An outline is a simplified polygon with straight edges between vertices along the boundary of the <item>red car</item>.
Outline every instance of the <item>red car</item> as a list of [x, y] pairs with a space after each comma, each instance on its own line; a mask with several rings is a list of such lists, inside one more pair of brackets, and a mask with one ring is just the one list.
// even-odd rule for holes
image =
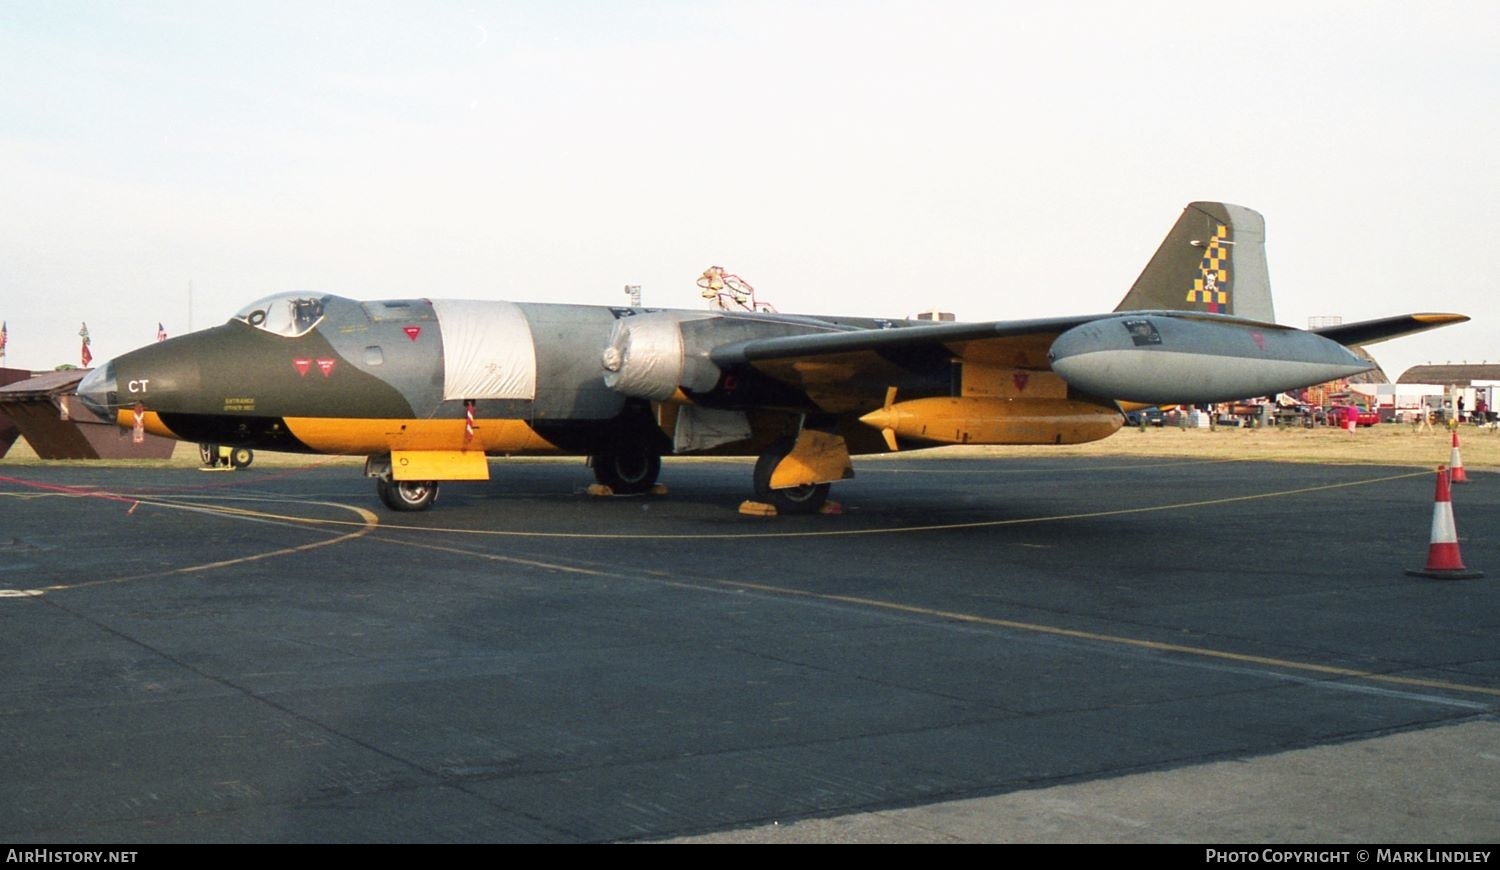
[[1333, 406], [1326, 414], [1330, 426], [1345, 427], [1349, 419], [1352, 417], [1356, 426], [1373, 426], [1380, 422], [1378, 413], [1362, 409], [1356, 406]]

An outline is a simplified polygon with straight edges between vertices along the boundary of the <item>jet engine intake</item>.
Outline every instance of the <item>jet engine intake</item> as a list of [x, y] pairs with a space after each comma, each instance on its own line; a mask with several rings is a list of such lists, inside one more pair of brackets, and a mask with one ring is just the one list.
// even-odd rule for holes
[[673, 311], [660, 311], [621, 317], [615, 323], [601, 359], [606, 386], [629, 396], [662, 401], [672, 398], [680, 388], [698, 391], [710, 391], [718, 381], [721, 371], [708, 360], [707, 349], [694, 349], [684, 340], [682, 324], [687, 321], [703, 320], [715, 315]]

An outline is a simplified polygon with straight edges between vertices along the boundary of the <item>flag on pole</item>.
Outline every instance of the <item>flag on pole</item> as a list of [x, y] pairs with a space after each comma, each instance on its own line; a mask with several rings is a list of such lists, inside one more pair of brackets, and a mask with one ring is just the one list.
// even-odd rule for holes
[[158, 342], [165, 341], [168, 336], [163, 324], [159, 322], [156, 335], [156, 339]]
[[8, 324], [5, 322], [0, 322], [0, 360], [5, 356], [5, 350], [8, 340]]
[[89, 347], [91, 340], [88, 329], [85, 322], [81, 326], [79, 333], [81, 340], [81, 367], [88, 367], [92, 360], [92, 355]]

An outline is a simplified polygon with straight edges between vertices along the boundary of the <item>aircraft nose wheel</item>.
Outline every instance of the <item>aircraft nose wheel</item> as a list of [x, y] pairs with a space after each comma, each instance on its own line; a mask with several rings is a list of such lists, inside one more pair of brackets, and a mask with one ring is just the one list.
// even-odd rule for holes
[[253, 462], [254, 454], [250, 448], [246, 447], [229, 448], [213, 443], [200, 443], [198, 446], [201, 460], [203, 465], [211, 468], [221, 466], [236, 468], [243, 468], [248, 466]]
[[427, 510], [436, 499], [438, 491], [438, 482], [426, 481], [388, 481], [376, 478], [377, 492], [382, 502], [392, 510], [412, 512]]

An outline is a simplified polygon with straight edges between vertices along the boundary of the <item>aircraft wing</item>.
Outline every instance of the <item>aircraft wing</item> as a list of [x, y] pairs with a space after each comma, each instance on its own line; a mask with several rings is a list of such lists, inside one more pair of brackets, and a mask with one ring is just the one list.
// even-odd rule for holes
[[1416, 313], [1339, 325], [1312, 330], [1316, 334], [1345, 345], [1367, 345], [1440, 327], [1469, 321], [1469, 316], [1447, 313]]
[[1047, 343], [1069, 329], [1109, 315], [1090, 315], [1014, 321], [1000, 321], [973, 323], [905, 324], [884, 329], [863, 329], [750, 339], [714, 348], [709, 357], [716, 365], [725, 366], [746, 363], [755, 364], [853, 352], [877, 352], [916, 348], [944, 346], [957, 350], [979, 343], [1003, 348], [1007, 344], [1029, 346], [1041, 341]]
[[741, 339], [712, 348], [708, 359], [725, 371], [743, 365], [799, 391], [825, 412], [842, 413], [873, 407], [883, 401], [887, 390], [899, 386], [903, 393], [951, 388], [951, 395], [982, 394], [1010, 399], [1032, 396], [1047, 383], [1054, 398], [1083, 393], [1101, 399], [1155, 404], [1202, 403], [1263, 395], [1368, 370], [1372, 364], [1347, 352], [1345, 342], [1378, 340], [1463, 321], [1463, 315], [1417, 314], [1322, 330], [1320, 334], [1233, 315], [1172, 310], [1141, 310], [1029, 320], [931, 324], [892, 323], [888, 328], [847, 329]]
[[1041, 372], [1049, 370], [1048, 350], [1060, 334], [1105, 314], [1016, 321], [926, 324], [894, 323], [888, 328], [870, 328], [747, 339], [713, 348], [709, 360], [724, 370], [747, 365], [767, 377], [799, 391], [825, 412], [844, 413], [878, 408], [888, 389], [899, 384], [906, 388], [947, 389], [956, 364], [980, 366], [1012, 372]]

